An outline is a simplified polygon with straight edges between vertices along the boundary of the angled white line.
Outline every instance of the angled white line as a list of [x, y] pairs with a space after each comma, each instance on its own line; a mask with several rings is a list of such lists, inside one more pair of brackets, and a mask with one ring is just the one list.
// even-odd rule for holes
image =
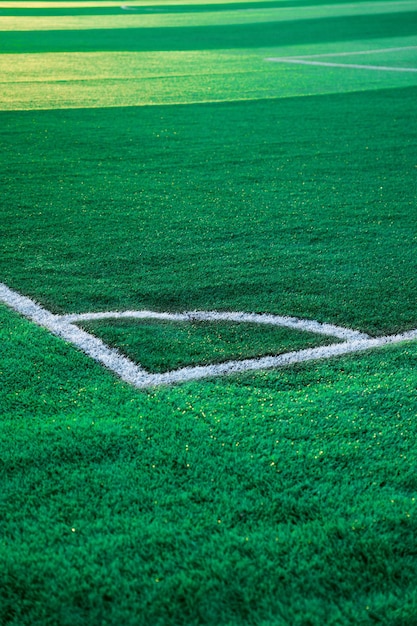
[[137, 387], [154, 386], [165, 384], [173, 384], [187, 381], [259, 370], [274, 369], [312, 360], [321, 360], [357, 352], [361, 352], [389, 345], [417, 339], [417, 329], [398, 335], [353, 341], [286, 353], [278, 356], [272, 356], [255, 359], [250, 359], [239, 361], [231, 361], [219, 364], [186, 368], [161, 374], [149, 375], [148, 379], [145, 384], [136, 384]]
[[63, 315], [62, 319], [68, 322], [78, 322], [103, 319], [120, 319], [127, 318], [193, 322], [197, 321], [216, 322], [220, 321], [244, 323], [266, 324], [291, 328], [295, 330], [320, 334], [346, 340], [352, 340], [370, 338], [365, 333], [325, 323], [291, 317], [263, 314], [237, 312], [195, 311], [180, 313], [164, 313], [141, 310], [139, 311], [126, 311], [122, 312], [116, 311]]
[[[126, 312], [122, 313], [115, 312], [72, 315], [54, 315], [29, 298], [21, 295], [0, 282], [0, 300], [14, 310], [80, 349], [92, 358], [113, 371], [122, 379], [138, 388], [183, 382], [204, 378], [264, 369], [277, 368], [311, 360], [324, 359], [417, 339], [417, 329], [401, 334], [376, 338], [351, 330], [311, 321], [268, 315], [238, 313], [196, 312], [180, 314], [158, 313], [147, 311]], [[294, 322], [301, 331], [300, 323], [310, 324], [310, 332], [319, 332], [334, 335], [334, 330], [345, 332], [344, 338], [349, 340], [340, 343], [287, 353], [282, 355], [228, 362], [204, 366], [188, 367], [162, 374], [151, 374], [92, 335], [80, 329], [72, 322], [112, 317], [128, 317], [177, 320], [214, 320], [251, 321], [255, 323], [262, 323], [288, 326], [288, 321]], [[324, 332], [324, 328], [333, 332]]]
[[10, 289], [0, 282], [0, 300], [29, 319], [79, 348], [89, 356], [112, 370], [127, 382], [135, 383], [142, 373], [146, 376], [146, 372], [135, 363], [121, 354], [116, 350], [110, 348], [99, 339], [68, 322], [60, 316], [51, 313], [30, 299]]
[[360, 55], [385, 53], [401, 51], [408, 50], [416, 50], [417, 46], [404, 46], [400, 47], [395, 47], [379, 49], [369, 49], [358, 51], [333, 52], [327, 53], [321, 53], [309, 55], [292, 55], [287, 58], [304, 58], [327, 57], [339, 57]]
[[292, 58], [285, 57], [281, 58], [268, 58], [264, 60], [269, 61], [282, 63], [286, 63], [315, 66], [336, 67], [344, 68], [379, 71], [406, 72], [417, 73], [417, 68], [408, 68], [385, 66], [366, 65], [356, 64], [350, 64], [326, 62], [314, 61], [310, 61], [298, 58]]

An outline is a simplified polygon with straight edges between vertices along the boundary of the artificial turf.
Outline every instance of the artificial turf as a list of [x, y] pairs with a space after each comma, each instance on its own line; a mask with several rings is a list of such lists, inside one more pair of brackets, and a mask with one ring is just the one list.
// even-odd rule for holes
[[417, 327], [415, 296], [417, 288], [416, 221], [415, 151], [416, 133], [414, 110], [417, 88], [410, 88], [265, 101], [187, 106], [3, 113], [1, 166], [4, 241], [0, 267], [4, 282], [60, 313], [148, 308], [154, 310], [223, 309], [273, 313], [326, 321], [376, 334], [386, 334]]
[[[267, 312], [326, 321], [379, 335], [416, 328], [416, 74], [266, 65], [265, 57], [405, 47], [376, 58], [369, 54], [351, 61], [415, 68], [416, 12], [377, 13], [390, 3], [349, 2], [352, 7], [364, 6], [364, 14], [261, 24], [220, 25], [224, 11], [202, 4], [191, 8], [188, 28], [0, 32], [1, 52], [0, 66], [4, 79], [0, 108], [50, 109], [0, 112], [1, 257], [0, 280], [56, 313], [149, 309], [164, 311], [207, 309]], [[414, 626], [417, 622], [416, 482], [417, 348], [415, 342], [334, 360], [138, 391], [70, 345], [0, 305], [0, 626], [369, 626]], [[99, 322], [94, 329], [142, 361], [145, 341], [149, 368], [164, 369], [190, 362], [268, 354], [273, 338], [277, 350], [301, 347], [299, 335], [269, 329], [201, 326]], [[202, 12], [218, 13], [216, 26], [191, 26]], [[324, 3], [279, 2], [279, 6], [301, 8]], [[118, 90], [121, 104], [171, 104], [167, 106], [116, 106]], [[96, 9], [80, 5], [77, 15], [94, 14]], [[23, 2], [14, 14], [35, 14]], [[165, 84], [150, 81], [151, 74], [160, 78], [166, 64]], [[241, 13], [243, 3], [218, 8]], [[37, 15], [56, 12], [45, 3]], [[115, 7], [97, 10], [110, 18]], [[183, 62], [190, 75], [179, 78]], [[186, 13], [180, 4], [168, 12]], [[202, 103], [204, 98], [231, 102]], [[197, 73], [203, 57], [205, 73]]]
[[[254, 9], [290, 8], [299, 7], [317, 7], [321, 5], [329, 6], [329, 0], [261, 0], [257, 2], [228, 2], [212, 4], [208, 3], [200, 4], [187, 3], [181, 4], [154, 4], [150, 2], [141, 4], [132, 3], [128, 5], [133, 14], [164, 13], [189, 13], [238, 11]], [[60, 6], [48, 6], [47, 1], [36, 7], [30, 7], [26, 1], [20, 7], [17, 3], [13, 8], [0, 6], [0, 16], [61, 16], [59, 17], [78, 15], [118, 15], [123, 14], [123, 7], [114, 2], [114, 6], [102, 6], [93, 4], [86, 6], [84, 0], [79, 0], [79, 6], [75, 6], [73, 2], [69, 3], [64, 0]], [[369, 10], [369, 0], [354, 0], [350, 5], [357, 4], [359, 8], [362, 3], [368, 3]], [[332, 6], [343, 5], [344, 1], [338, 0], [338, 2], [332, 2]]]
[[315, 19], [298, 19], [280, 22], [201, 26], [181, 26], [145, 28], [119, 28], [72, 30], [40, 30], [28, 31], [6, 30], [0, 31], [0, 48], [3, 53], [35, 53], [111, 51], [170, 51], [257, 48], [298, 44], [311, 44], [335, 42], [352, 42], [365, 39], [369, 40], [387, 37], [404, 37], [417, 35], [417, 11], [404, 11], [396, 13], [371, 14]]
[[3, 384], [1, 525], [3, 538], [0, 547], [2, 566], [0, 621], [8, 626], [38, 626], [184, 624], [234, 625], [413, 624], [417, 617], [415, 584], [416, 562], [416, 437], [415, 400], [417, 351], [414, 343], [376, 353], [281, 371], [226, 378], [139, 393], [58, 339], [2, 308], [2, 337], [9, 349], [2, 363]]
[[82, 323], [82, 328], [104, 340], [106, 344], [119, 349], [150, 372], [164, 372], [181, 367], [207, 364], [224, 361], [279, 354], [292, 350], [298, 350], [337, 342], [336, 338], [283, 328], [258, 324], [207, 322], [180, 323], [162, 322], [139, 322], [129, 319], [103, 320]]

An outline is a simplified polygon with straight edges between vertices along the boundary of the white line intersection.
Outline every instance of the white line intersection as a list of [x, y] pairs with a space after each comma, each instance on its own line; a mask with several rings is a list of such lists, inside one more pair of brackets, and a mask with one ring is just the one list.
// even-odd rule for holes
[[[73, 345], [95, 360], [114, 372], [123, 380], [138, 388], [166, 385], [200, 379], [252, 371], [279, 368], [306, 361], [325, 359], [417, 339], [417, 329], [400, 334], [375, 338], [354, 330], [310, 320], [264, 314], [235, 312], [199, 311], [180, 313], [161, 313], [149, 311], [132, 311], [55, 315], [27, 297], [0, 283], [0, 301], [40, 326]], [[344, 341], [324, 346], [289, 352], [275, 356], [230, 361], [201, 366], [187, 367], [161, 374], [152, 374], [116, 350], [107, 346], [104, 342], [78, 327], [75, 322], [96, 319], [124, 319], [122, 318], [167, 320], [176, 321], [228, 321], [264, 324], [294, 328], [301, 331], [313, 332], [338, 338]]]

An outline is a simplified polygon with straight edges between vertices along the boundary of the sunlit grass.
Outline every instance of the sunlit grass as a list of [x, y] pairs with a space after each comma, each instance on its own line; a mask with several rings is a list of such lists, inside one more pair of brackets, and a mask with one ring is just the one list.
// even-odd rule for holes
[[[0, 25], [1, 30], [23, 31], [28, 30], [76, 30], [169, 27], [228, 25], [237, 24], [289, 21], [300, 19], [317, 19], [322, 18], [393, 13], [393, 8], [391, 4], [384, 2], [361, 2], [356, 5], [348, 4], [337, 4], [322, 6], [313, 6], [249, 9], [242, 11], [238, 11], [175, 13], [163, 13], [135, 15], [134, 11], [126, 11], [120, 10], [121, 15], [69, 16], [2, 16]], [[395, 5], [395, 13], [407, 12], [415, 8], [415, 0], [399, 0]]]
[[[415, 44], [415, 38], [401, 40], [395, 38], [333, 46], [323, 44], [249, 50], [150, 52], [109, 52], [0, 55], [0, 71], [3, 81], [0, 97], [0, 110], [134, 106], [154, 104], [169, 104], [276, 98], [346, 92], [413, 85], [417, 85], [417, 74], [299, 66], [264, 61], [267, 57], [331, 53], [388, 48], [406, 47]], [[350, 63], [375, 63], [383, 65], [417, 67], [416, 50], [404, 50], [362, 56], [327, 57], [323, 60]]]
[[[29, 8], [33, 9], [66, 8], [101, 7], [121, 7], [121, 0], [97, 0], [53, 1], [23, 1], [5, 0], [0, 4], [4, 8], [13, 8], [20, 9]], [[178, 0], [163, 0], [163, 2], [158, 2], [158, 0], [129, 0], [128, 6], [136, 6], [140, 7], [145, 6], [178, 6]], [[253, 4], [255, 0], [227, 0], [227, 4]], [[202, 5], [201, 0], [181, 0], [180, 5]], [[224, 4], [224, 0], [209, 0], [209, 4], [214, 5], [219, 5]], [[277, 3], [277, 0], [261, 0], [263, 5], [266, 2]], [[281, 0], [285, 3], [287, 0]]]

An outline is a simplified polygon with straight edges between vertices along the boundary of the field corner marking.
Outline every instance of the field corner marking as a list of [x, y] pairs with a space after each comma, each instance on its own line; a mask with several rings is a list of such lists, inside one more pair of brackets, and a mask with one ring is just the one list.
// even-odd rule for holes
[[[138, 388], [166, 385], [219, 376], [268, 369], [274, 369], [313, 360], [321, 360], [393, 344], [417, 339], [417, 329], [400, 334], [375, 338], [359, 332], [314, 321], [263, 314], [235, 312], [199, 311], [180, 313], [160, 313], [149, 311], [135, 311], [56, 315], [44, 308], [33, 300], [12, 290], [5, 283], [0, 283], [0, 300], [10, 308], [59, 337], [70, 343], [101, 364], [115, 373], [124, 381]], [[270, 324], [290, 327], [309, 332], [318, 332], [330, 336], [339, 336], [335, 333], [345, 332], [344, 341], [324, 346], [289, 352], [275, 356], [270, 356], [241, 360], [233, 360], [215, 364], [182, 368], [161, 374], [151, 374], [116, 350], [108, 346], [101, 340], [76, 326], [74, 322], [89, 319], [115, 318], [135, 317], [142, 319], [161, 319], [179, 321], [211, 321], [215, 320]], [[300, 329], [300, 324], [309, 326]]]

